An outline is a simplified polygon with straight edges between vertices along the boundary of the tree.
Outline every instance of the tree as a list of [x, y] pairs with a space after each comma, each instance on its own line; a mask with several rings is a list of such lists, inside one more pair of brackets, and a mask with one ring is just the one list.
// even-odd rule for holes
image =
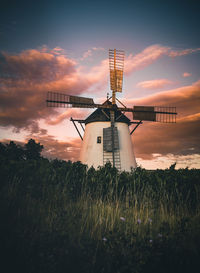
[[2, 157], [2, 158], [6, 156], [6, 146], [2, 143], [0, 143], [0, 157]]
[[10, 141], [10, 143], [8, 144], [6, 144], [6, 148], [7, 158], [13, 160], [20, 160], [24, 159], [24, 152], [23, 148], [19, 145], [17, 145], [14, 141]]
[[40, 143], [36, 143], [34, 139], [30, 139], [26, 145], [25, 143], [25, 151], [26, 159], [32, 159], [37, 160], [41, 158], [41, 153], [44, 147]]
[[11, 141], [8, 144], [0, 143], [0, 156], [1, 160], [24, 160], [25, 158], [24, 150], [21, 146], [16, 144], [15, 142]]

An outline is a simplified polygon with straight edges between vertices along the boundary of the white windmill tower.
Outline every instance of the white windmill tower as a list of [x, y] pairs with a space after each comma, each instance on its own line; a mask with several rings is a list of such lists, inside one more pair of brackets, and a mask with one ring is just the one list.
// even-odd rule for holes
[[[90, 167], [93, 166], [94, 168], [105, 165], [108, 161], [120, 171], [130, 171], [131, 169], [136, 167], [136, 162], [131, 139], [131, 135], [142, 122], [143, 120], [148, 121], [157, 121], [171, 123], [176, 122], [176, 107], [170, 107], [138, 106], [133, 106], [133, 108], [128, 108], [116, 98], [116, 92], [122, 92], [123, 73], [124, 61], [124, 51], [114, 49], [109, 51], [110, 79], [110, 85], [112, 92], [112, 96], [106, 100], [103, 104], [95, 104], [93, 99], [52, 92], [48, 92], [47, 97], [47, 107], [67, 107], [90, 108], [97, 108], [91, 115], [84, 120], [71, 119], [82, 141], [82, 146], [80, 156], [80, 161]], [[133, 119], [138, 121], [132, 121], [124, 115], [124, 112], [132, 112], [133, 116]], [[83, 138], [77, 126], [76, 122], [80, 124], [84, 132]], [[136, 125], [130, 133], [129, 126], [133, 124]], [[116, 100], [120, 106], [120, 107], [116, 104]]]

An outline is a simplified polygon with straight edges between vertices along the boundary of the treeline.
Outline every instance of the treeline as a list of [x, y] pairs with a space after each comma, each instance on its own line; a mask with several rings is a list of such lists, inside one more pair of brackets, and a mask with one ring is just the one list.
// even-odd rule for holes
[[0, 143], [0, 163], [1, 187], [16, 180], [21, 181], [19, 182], [24, 192], [27, 188], [31, 189], [32, 193], [37, 192], [37, 198], [42, 198], [43, 188], [53, 186], [63, 190], [67, 188], [67, 193], [71, 199], [76, 200], [84, 193], [93, 198], [97, 198], [113, 200], [126, 198], [128, 193], [130, 199], [135, 203], [135, 198], [130, 198], [137, 195], [137, 199], [145, 194], [146, 198], [151, 199], [154, 203], [165, 197], [177, 199], [181, 197], [181, 201], [186, 202], [189, 207], [194, 208], [197, 206], [200, 197], [197, 193], [200, 181], [200, 170], [196, 169], [189, 170], [188, 168], [175, 170], [175, 163], [169, 169], [150, 171], [140, 168], [134, 169], [130, 172], [120, 172], [109, 163], [102, 167], [100, 167], [96, 170], [92, 167], [90, 168], [78, 161], [74, 162], [55, 159], [51, 160], [42, 157], [41, 153], [44, 147], [40, 143], [36, 143], [34, 139], [30, 139], [23, 147], [12, 142], [5, 144]]
[[40, 143], [36, 143], [34, 139], [31, 139], [23, 146], [17, 144], [13, 141], [10, 141], [8, 144], [4, 143], [0, 143], [0, 160], [14, 160], [18, 161], [23, 160], [28, 160], [32, 159], [33, 160], [37, 160], [41, 158], [41, 153], [44, 147]]

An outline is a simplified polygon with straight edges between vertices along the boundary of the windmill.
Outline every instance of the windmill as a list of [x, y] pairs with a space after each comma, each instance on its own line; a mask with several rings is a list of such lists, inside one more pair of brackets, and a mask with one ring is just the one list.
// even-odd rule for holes
[[[47, 92], [47, 107], [80, 108], [96, 108], [96, 110], [84, 120], [71, 119], [82, 141], [82, 146], [80, 156], [80, 161], [85, 164], [96, 167], [102, 166], [109, 162], [120, 171], [124, 170], [129, 172], [131, 168], [137, 167], [132, 145], [131, 136], [133, 133], [143, 121], [161, 122], [168, 123], [176, 123], [176, 107], [139, 106], [134, 106], [131, 108], [126, 107], [120, 100], [116, 98], [116, 93], [122, 91], [124, 60], [124, 51], [115, 49], [109, 51], [110, 84], [110, 88], [112, 92], [112, 96], [107, 98], [105, 102], [101, 104], [94, 103], [93, 99], [54, 92]], [[132, 121], [125, 115], [126, 111], [132, 113]], [[77, 125], [79, 123], [85, 135], [82, 137]], [[134, 128], [130, 131], [129, 126], [134, 124]]]

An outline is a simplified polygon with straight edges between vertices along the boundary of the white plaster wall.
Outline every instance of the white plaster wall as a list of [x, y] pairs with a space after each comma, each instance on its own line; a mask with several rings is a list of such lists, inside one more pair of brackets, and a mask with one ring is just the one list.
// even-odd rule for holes
[[[82, 145], [80, 156], [80, 160], [83, 164], [87, 164], [90, 168], [92, 166], [96, 168], [103, 165], [103, 128], [110, 127], [110, 122], [93, 122], [86, 125]], [[134, 154], [133, 149], [129, 128], [127, 124], [119, 122], [115, 122], [115, 126], [118, 128], [119, 140], [120, 152], [121, 166], [121, 170], [130, 171], [131, 167], [136, 168], [136, 162]], [[101, 144], [97, 143], [97, 137], [101, 135]]]

